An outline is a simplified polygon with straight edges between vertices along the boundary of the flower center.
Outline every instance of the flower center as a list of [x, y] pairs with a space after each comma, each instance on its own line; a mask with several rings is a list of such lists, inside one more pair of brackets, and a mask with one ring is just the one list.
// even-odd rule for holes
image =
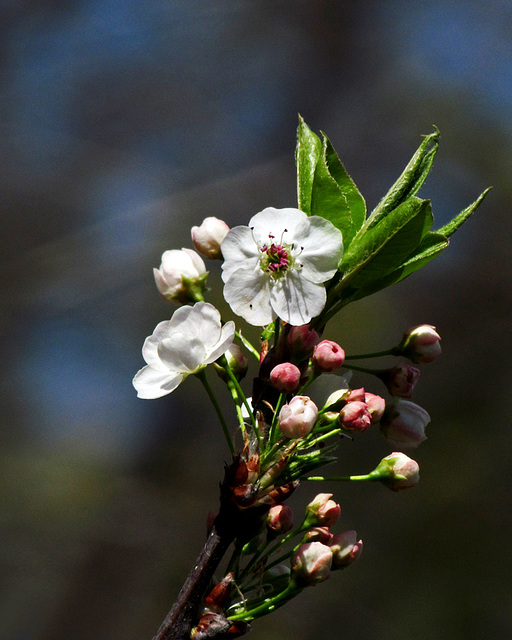
[[272, 276], [274, 279], [282, 276], [290, 266], [293, 266], [293, 258], [291, 254], [291, 247], [283, 244], [278, 244], [271, 242], [270, 244], [262, 246], [260, 249], [262, 257], [260, 261], [260, 266], [262, 270]]

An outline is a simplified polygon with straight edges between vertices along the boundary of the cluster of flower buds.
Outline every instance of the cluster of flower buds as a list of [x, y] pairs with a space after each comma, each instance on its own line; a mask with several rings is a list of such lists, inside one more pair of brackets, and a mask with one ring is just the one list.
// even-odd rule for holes
[[386, 404], [384, 398], [372, 393], [366, 392], [364, 388], [357, 389], [342, 389], [334, 393], [327, 399], [326, 406], [327, 410], [325, 414], [326, 418], [337, 423], [346, 431], [350, 433], [361, 433], [365, 431], [372, 425], [379, 423], [384, 413]]
[[340, 569], [348, 566], [360, 556], [363, 546], [362, 540], [358, 540], [355, 531], [351, 530], [336, 534], [330, 533], [330, 527], [337, 523], [341, 514], [340, 505], [331, 500], [332, 494], [322, 494], [317, 495], [313, 501], [308, 504], [303, 526], [308, 527], [301, 544], [295, 549], [291, 563], [291, 572], [292, 578], [299, 587], [310, 586], [326, 580], [330, 577], [331, 570]]

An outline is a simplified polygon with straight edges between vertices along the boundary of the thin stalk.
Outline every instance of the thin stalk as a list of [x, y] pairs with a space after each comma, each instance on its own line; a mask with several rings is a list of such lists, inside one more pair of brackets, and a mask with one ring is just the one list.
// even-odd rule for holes
[[346, 355], [345, 360], [368, 359], [370, 358], [381, 357], [389, 355], [398, 355], [394, 347], [390, 349], [376, 352], [365, 354], [350, 355]]
[[301, 478], [304, 480], [311, 481], [374, 481], [379, 480], [379, 477], [371, 474], [358, 475], [346, 476], [313, 476]]
[[236, 336], [247, 350], [259, 361], [260, 357], [259, 353], [253, 345], [244, 337], [240, 331], [235, 331]]
[[255, 618], [269, 613], [287, 602], [292, 597], [302, 590], [292, 580], [284, 590], [284, 591], [272, 598], [265, 599], [263, 603], [252, 609], [248, 610], [228, 616], [228, 619], [234, 621], [238, 620], [247, 621], [253, 620]]
[[209, 397], [216, 412], [220, 422], [231, 453], [233, 456], [235, 453], [235, 447], [232, 439], [226, 422], [221, 409], [213, 392], [206, 378], [204, 369], [194, 375], [201, 381]]

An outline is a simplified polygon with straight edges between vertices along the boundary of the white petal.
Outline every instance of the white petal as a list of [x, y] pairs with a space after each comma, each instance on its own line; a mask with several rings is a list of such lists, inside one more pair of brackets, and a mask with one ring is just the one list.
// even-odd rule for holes
[[204, 344], [199, 338], [175, 331], [172, 335], [161, 342], [158, 347], [158, 354], [162, 362], [171, 372], [192, 373], [196, 371], [204, 362], [206, 352]]
[[189, 249], [183, 249], [181, 250], [168, 250], [163, 253], [161, 259], [162, 263], [160, 269], [164, 274], [167, 279], [179, 280], [181, 283], [181, 275], [193, 279], [207, 272], [204, 262], [197, 253]]
[[253, 233], [257, 243], [261, 246], [269, 242], [269, 234], [272, 234], [277, 242], [292, 243], [297, 233], [297, 227], [300, 227], [308, 218], [306, 214], [298, 209], [290, 208], [277, 209], [272, 207], [269, 207], [254, 215], [249, 222], [249, 227], [253, 229]]
[[221, 334], [221, 317], [220, 313], [212, 304], [204, 302], [198, 302], [192, 308], [190, 313], [187, 318], [187, 323], [186, 330], [188, 334], [197, 338], [205, 345], [205, 348], [215, 345], [219, 341]]
[[142, 355], [147, 364], [157, 367], [163, 368], [158, 353], [158, 346], [161, 341], [169, 336], [171, 321], [163, 321], [157, 325], [152, 335], [146, 338], [142, 348]]
[[133, 385], [137, 391], [138, 397], [145, 399], [153, 399], [161, 397], [170, 393], [181, 383], [185, 376], [179, 373], [160, 370], [148, 365], [137, 372], [133, 380]]
[[243, 318], [252, 325], [259, 326], [263, 326], [269, 323], [276, 317], [270, 304], [269, 278], [258, 268], [251, 270], [240, 268], [234, 272], [224, 286], [224, 297], [235, 313]]
[[259, 250], [250, 228], [246, 226], [237, 226], [229, 231], [221, 245], [221, 250], [224, 260], [222, 267], [223, 272], [222, 277], [223, 281], [227, 282], [233, 272], [242, 265], [253, 268], [256, 268], [260, 258]]
[[272, 308], [281, 319], [290, 324], [296, 326], [306, 324], [323, 310], [326, 300], [326, 293], [323, 285], [313, 283], [301, 277], [300, 273], [293, 271], [286, 273], [286, 277], [277, 281], [271, 290], [270, 300]]
[[231, 345], [233, 341], [235, 332], [235, 323], [232, 321], [228, 321], [222, 328], [221, 336], [217, 344], [213, 345], [208, 352], [204, 362], [205, 364], [209, 364], [220, 358]]
[[313, 282], [320, 283], [329, 280], [335, 273], [342, 256], [343, 245], [341, 232], [328, 221], [318, 216], [313, 216], [308, 219], [309, 226], [302, 240], [296, 239], [304, 248], [297, 261], [303, 265], [302, 272], [303, 277]]

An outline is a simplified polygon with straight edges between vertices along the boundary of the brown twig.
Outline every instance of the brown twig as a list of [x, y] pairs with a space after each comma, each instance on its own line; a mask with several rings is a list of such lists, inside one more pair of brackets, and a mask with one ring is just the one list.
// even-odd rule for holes
[[190, 633], [197, 618], [198, 608], [204, 597], [205, 593], [211, 582], [214, 572], [234, 538], [225, 527], [220, 533], [215, 523], [197, 560], [187, 578], [174, 604], [159, 629], [153, 640], [190, 640]]

